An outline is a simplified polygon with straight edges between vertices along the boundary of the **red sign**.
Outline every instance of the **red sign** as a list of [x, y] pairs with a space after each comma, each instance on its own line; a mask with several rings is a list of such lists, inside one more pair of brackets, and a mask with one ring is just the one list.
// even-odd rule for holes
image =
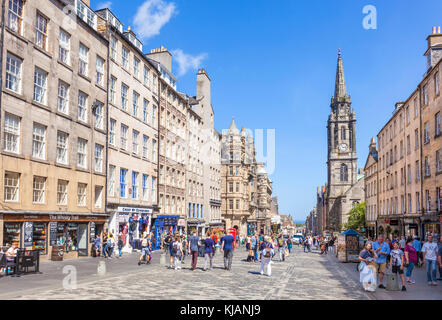
[[228, 230], [233, 237], [234, 237], [235, 241], [235, 249], [236, 247], [236, 229], [234, 228], [229, 228]]

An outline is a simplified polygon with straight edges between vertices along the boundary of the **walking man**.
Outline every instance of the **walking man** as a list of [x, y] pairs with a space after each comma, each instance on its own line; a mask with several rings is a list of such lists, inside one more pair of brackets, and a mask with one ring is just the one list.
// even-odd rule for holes
[[285, 261], [285, 257], [286, 243], [282, 235], [280, 235], [278, 241], [278, 247], [280, 262], [284, 262]]
[[253, 261], [257, 262], [257, 238], [254, 234], [251, 238], [251, 247], [253, 251]]
[[192, 258], [191, 269], [193, 272], [196, 268], [197, 264], [198, 253], [199, 245], [199, 238], [196, 231], [194, 231], [192, 236], [190, 236], [188, 241], [188, 245], [191, 251]]
[[234, 245], [234, 238], [228, 230], [228, 234], [221, 238], [221, 244], [222, 242], [221, 248], [221, 252], [224, 252], [224, 266], [225, 270], [231, 270], [232, 261], [233, 255], [233, 251], [235, 250]]
[[421, 242], [416, 235], [412, 238], [414, 238], [414, 240], [412, 244], [412, 246], [416, 249], [418, 257], [417, 265], [418, 267], [421, 266], [422, 262]]
[[174, 259], [174, 257], [172, 249], [173, 239], [172, 234], [169, 230], [169, 232], [165, 239], [164, 240], [165, 249], [169, 254], [169, 269], [173, 269]]
[[207, 237], [204, 242], [205, 248], [205, 259], [203, 271], [207, 271], [207, 263], [209, 259], [210, 261], [210, 269], [214, 268], [213, 267], [213, 257], [215, 250], [215, 244], [213, 240], [210, 236], [210, 234], [208, 231], [207, 236]]
[[437, 243], [433, 243], [433, 237], [430, 233], [427, 238], [429, 241], [425, 242], [422, 248], [423, 258], [423, 263], [426, 267], [428, 285], [437, 286], [436, 273], [436, 267], [438, 256], [438, 248]]
[[375, 260], [375, 264], [377, 272], [379, 272], [379, 288], [383, 289], [387, 288], [383, 285], [383, 279], [385, 272], [386, 274], [387, 266], [387, 257], [390, 253], [390, 248], [388, 243], [384, 241], [384, 239], [383, 235], [379, 235], [378, 237], [378, 241], [374, 242], [372, 247], [374, 252], [378, 256]]

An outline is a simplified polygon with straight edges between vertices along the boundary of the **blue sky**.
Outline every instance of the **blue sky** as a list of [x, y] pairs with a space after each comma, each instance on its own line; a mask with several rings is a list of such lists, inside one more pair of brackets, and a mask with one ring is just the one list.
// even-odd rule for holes
[[[278, 196], [280, 212], [291, 214], [298, 220], [304, 218], [315, 204], [316, 187], [324, 183], [327, 177], [326, 163], [327, 147], [326, 124], [330, 109], [330, 100], [333, 95], [338, 47], [341, 47], [348, 92], [351, 96], [357, 119], [357, 146], [359, 168], [364, 166], [371, 137], [375, 136], [391, 115], [396, 102], [405, 100], [417, 86], [425, 71], [426, 37], [432, 32], [432, 27], [442, 25], [442, 1], [438, 0], [266, 0], [131, 0], [128, 7], [128, 1], [105, 1], [126, 27], [130, 25], [137, 33], [142, 34], [145, 52], [162, 45], [175, 53], [178, 63], [173, 64], [173, 72], [179, 75], [178, 90], [195, 95], [196, 69], [204, 66], [212, 80], [212, 101], [215, 111], [215, 126], [220, 131], [228, 127], [234, 115], [237, 125], [252, 129], [276, 129], [276, 168], [272, 176], [274, 194]], [[377, 10], [377, 30], [366, 30], [361, 26], [365, 15], [361, 11], [365, 5], [374, 5]], [[96, 0], [90, 0], [94, 9], [104, 4]]]

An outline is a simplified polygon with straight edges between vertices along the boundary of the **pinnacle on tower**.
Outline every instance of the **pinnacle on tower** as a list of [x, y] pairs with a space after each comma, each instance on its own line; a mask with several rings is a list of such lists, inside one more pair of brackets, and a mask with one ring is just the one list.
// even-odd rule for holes
[[335, 93], [334, 97], [335, 99], [348, 97], [347, 96], [347, 92], [345, 82], [344, 70], [341, 55], [341, 49], [339, 49], [338, 55], [338, 59], [336, 77]]

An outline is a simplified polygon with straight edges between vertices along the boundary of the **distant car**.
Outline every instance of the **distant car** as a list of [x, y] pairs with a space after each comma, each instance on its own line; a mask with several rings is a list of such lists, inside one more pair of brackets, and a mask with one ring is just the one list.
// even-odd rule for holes
[[301, 243], [303, 240], [303, 236], [299, 235], [294, 235], [293, 238], [292, 237], [294, 243], [297, 244]]

